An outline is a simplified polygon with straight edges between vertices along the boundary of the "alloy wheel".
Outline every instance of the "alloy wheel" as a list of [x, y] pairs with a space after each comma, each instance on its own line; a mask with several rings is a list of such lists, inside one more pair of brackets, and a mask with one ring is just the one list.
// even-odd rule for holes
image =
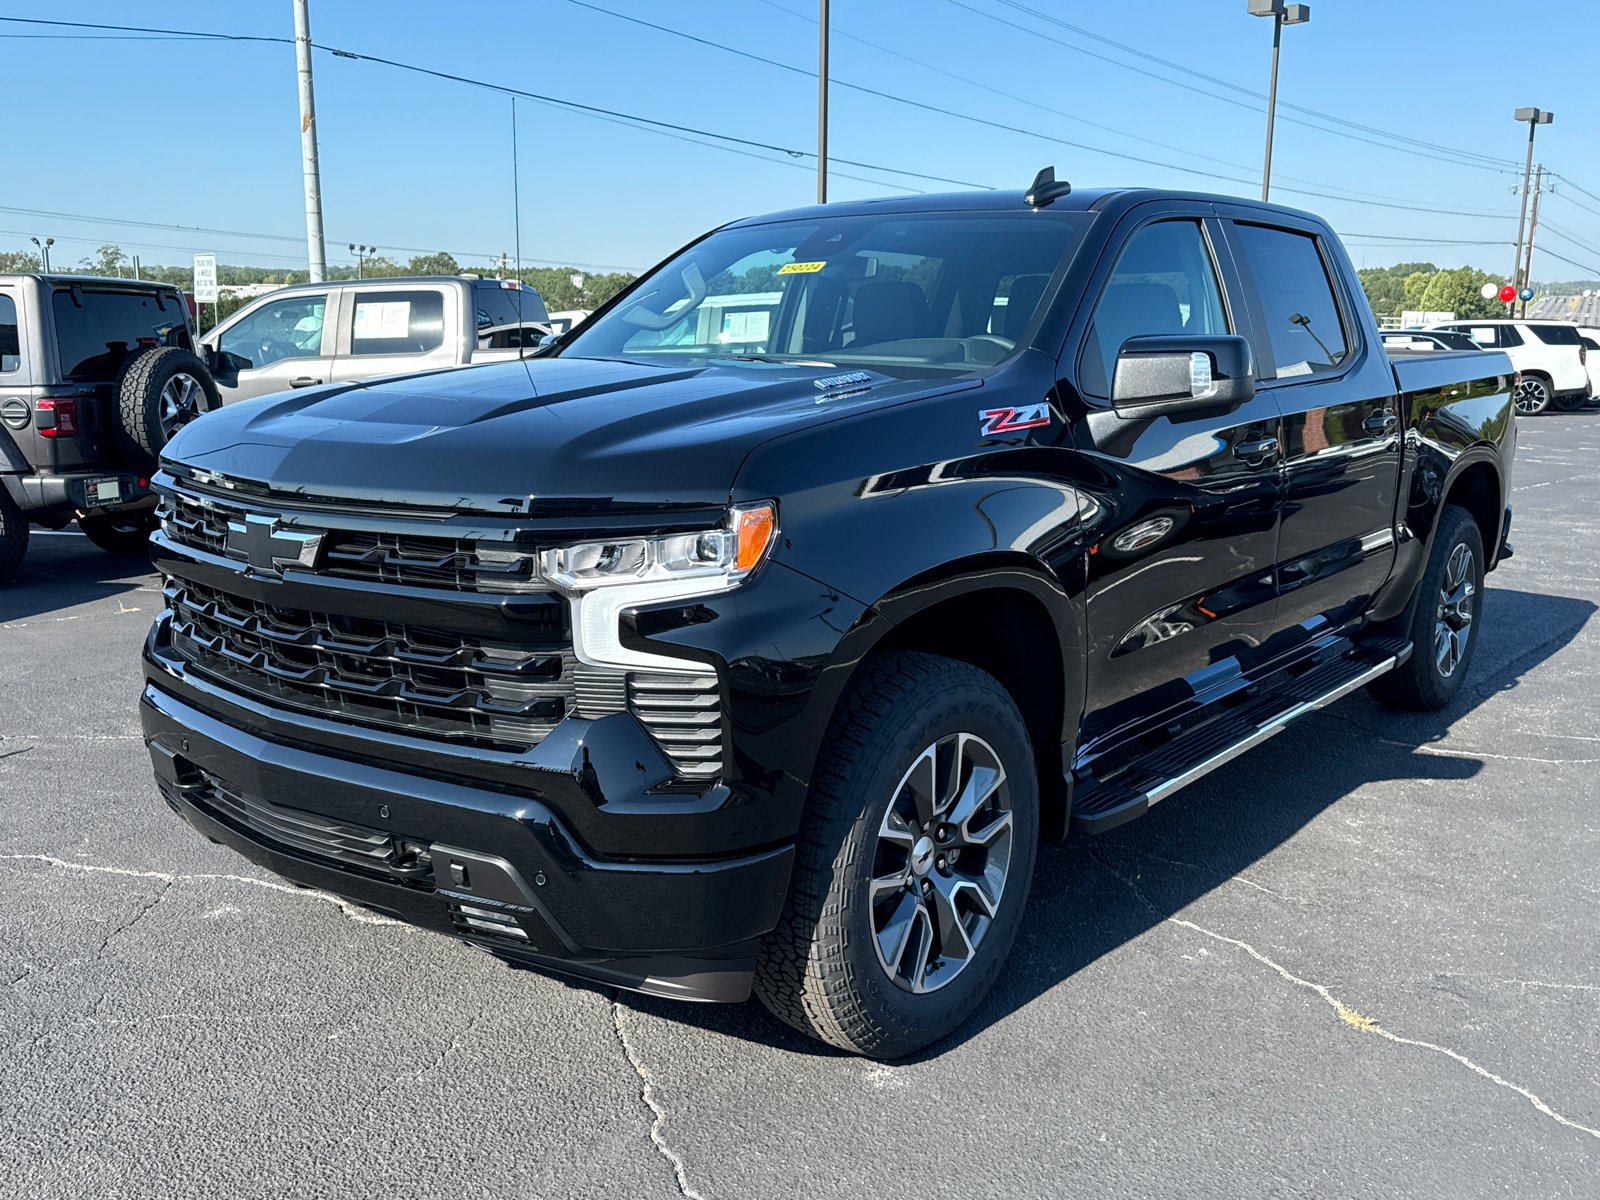
[[169, 379], [161, 391], [159, 418], [163, 437], [169, 439], [182, 427], [200, 415], [200, 400], [204, 393], [198, 381], [191, 375], [179, 371]]
[[1543, 411], [1550, 404], [1549, 390], [1542, 380], [1534, 378], [1524, 378], [1518, 383], [1514, 396], [1514, 405], [1517, 412], [1523, 415], [1534, 415]]
[[992, 746], [974, 734], [958, 733], [944, 736], [921, 752], [898, 784], [879, 830], [869, 895], [875, 948], [880, 966], [897, 986], [914, 993], [932, 992], [949, 983], [970, 964], [999, 911], [1012, 860], [1013, 820], [1006, 772]]
[[1460, 664], [1470, 637], [1475, 605], [1474, 560], [1470, 546], [1459, 543], [1451, 552], [1443, 578], [1437, 610], [1434, 649], [1436, 668], [1442, 677], [1449, 678]]

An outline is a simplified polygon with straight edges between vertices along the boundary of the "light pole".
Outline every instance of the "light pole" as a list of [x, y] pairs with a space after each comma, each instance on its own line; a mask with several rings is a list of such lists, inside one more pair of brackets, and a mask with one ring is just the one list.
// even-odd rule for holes
[[1308, 23], [1310, 19], [1310, 5], [1301, 3], [1287, 3], [1283, 0], [1248, 0], [1248, 11], [1250, 15], [1273, 17], [1274, 25], [1262, 190], [1262, 201], [1267, 202], [1269, 195], [1281, 29], [1284, 24]]
[[42, 244], [37, 237], [29, 238], [35, 246], [39, 248], [40, 252], [42, 271], [47, 274], [51, 271], [49, 256], [49, 247], [53, 245], [53, 237], [46, 238]]
[[1519, 288], [1520, 316], [1526, 318], [1527, 299], [1521, 299], [1521, 292], [1531, 288], [1531, 260], [1535, 242], [1540, 196], [1544, 189], [1542, 184], [1543, 172], [1542, 163], [1537, 167], [1533, 189], [1533, 200], [1528, 232], [1526, 256], [1523, 265], [1523, 278]]
[[817, 180], [817, 203], [821, 205], [827, 203], [827, 145], [828, 123], [829, 67], [829, 0], [820, 0], [819, 19], [818, 121]]
[[349, 244], [349, 251], [357, 256], [358, 264], [358, 280], [363, 277], [363, 268], [364, 256], [371, 256], [376, 254], [377, 247], [373, 246]]
[[[1513, 287], [1520, 287], [1522, 267], [1523, 237], [1528, 205], [1528, 196], [1533, 154], [1535, 132], [1538, 125], [1552, 123], [1553, 113], [1533, 107], [1515, 109], [1514, 119], [1520, 122], [1524, 121], [1529, 124], [1529, 132], [1521, 208], [1519, 220], [1514, 268], [1511, 278]], [[1512, 306], [1507, 309], [1508, 317], [1512, 311]]]

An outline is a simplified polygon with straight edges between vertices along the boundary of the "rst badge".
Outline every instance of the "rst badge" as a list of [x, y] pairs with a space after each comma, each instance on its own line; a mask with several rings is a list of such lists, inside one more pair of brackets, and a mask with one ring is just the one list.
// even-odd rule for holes
[[1015, 407], [1003, 407], [979, 411], [981, 437], [990, 437], [1035, 427], [1050, 425], [1051, 420], [1047, 401], [1034, 404]]

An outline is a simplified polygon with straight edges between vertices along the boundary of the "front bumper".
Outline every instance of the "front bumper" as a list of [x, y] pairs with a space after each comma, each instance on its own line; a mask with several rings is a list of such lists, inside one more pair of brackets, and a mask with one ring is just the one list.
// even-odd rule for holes
[[[205, 835], [291, 881], [331, 892], [429, 929], [463, 938], [513, 962], [575, 975], [590, 981], [683, 999], [738, 1003], [749, 995], [759, 937], [777, 924], [795, 854], [791, 845], [734, 858], [644, 862], [600, 859], [584, 852], [552, 809], [523, 791], [490, 790], [317, 752], [267, 738], [215, 718], [150, 682], [141, 696], [141, 720], [161, 792], [169, 805]], [[426, 849], [430, 857], [397, 867], [394, 857], [373, 856], [389, 843]]]

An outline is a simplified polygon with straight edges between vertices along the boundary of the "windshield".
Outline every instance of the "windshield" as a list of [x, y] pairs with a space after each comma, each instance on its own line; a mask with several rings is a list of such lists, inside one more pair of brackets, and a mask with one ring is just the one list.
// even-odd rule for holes
[[56, 336], [63, 380], [98, 381], [114, 379], [124, 359], [142, 344], [190, 348], [186, 316], [177, 297], [170, 292], [160, 298], [149, 292], [118, 292], [79, 287], [55, 290], [52, 299]]
[[630, 295], [562, 350], [562, 354], [650, 361], [742, 357], [873, 366], [892, 373], [898, 368], [967, 370], [997, 363], [1009, 355], [1028, 326], [1051, 276], [1079, 242], [1093, 215], [1031, 211], [1002, 214], [976, 212], [834, 217], [733, 228], [714, 233], [641, 281]]

